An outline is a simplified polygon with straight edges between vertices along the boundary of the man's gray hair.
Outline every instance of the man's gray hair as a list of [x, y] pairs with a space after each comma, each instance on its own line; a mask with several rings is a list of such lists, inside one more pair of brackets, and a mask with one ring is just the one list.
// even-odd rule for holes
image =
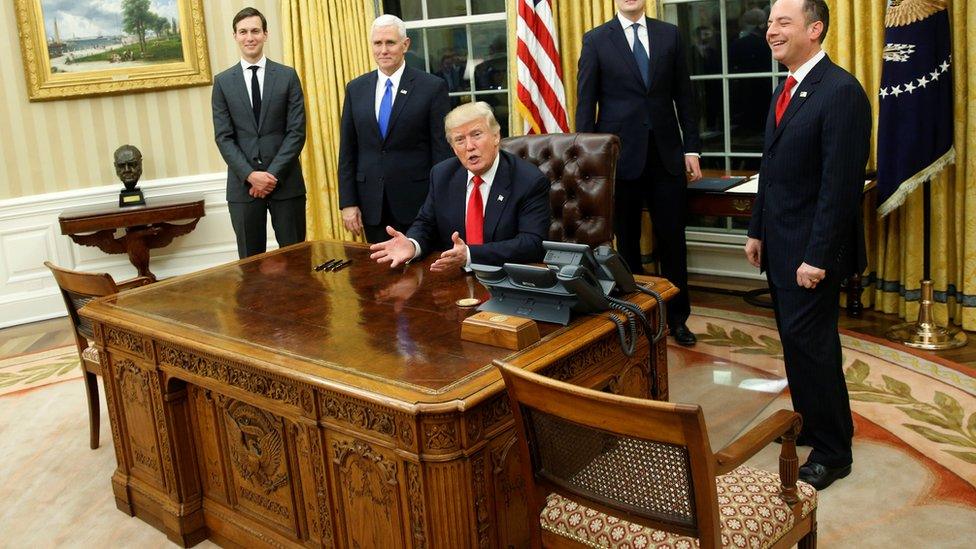
[[398, 34], [401, 40], [407, 38], [407, 32], [405, 24], [399, 17], [391, 14], [383, 14], [376, 18], [371, 25], [370, 38], [371, 38], [374, 31], [378, 28], [393, 26], [397, 28]]
[[444, 121], [445, 127], [445, 133], [448, 141], [452, 140], [450, 134], [453, 129], [479, 119], [483, 119], [486, 123], [489, 129], [495, 134], [500, 133], [500, 126], [495, 117], [492, 108], [485, 102], [479, 101], [475, 102], [462, 104], [455, 108], [447, 114]]

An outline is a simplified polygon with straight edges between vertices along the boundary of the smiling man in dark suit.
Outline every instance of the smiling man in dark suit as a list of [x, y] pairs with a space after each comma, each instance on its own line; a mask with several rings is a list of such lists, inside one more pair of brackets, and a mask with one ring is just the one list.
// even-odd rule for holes
[[485, 102], [466, 103], [451, 111], [445, 119], [445, 131], [456, 156], [435, 165], [431, 171], [429, 192], [416, 220], [405, 234], [387, 226], [390, 240], [371, 246], [372, 258], [381, 263], [390, 263], [391, 268], [420, 257], [433, 250], [444, 250], [430, 268], [435, 272], [466, 267], [472, 263], [500, 265], [506, 262], [528, 263], [541, 261], [543, 256], [542, 240], [547, 236], [550, 223], [549, 181], [536, 166], [500, 149], [500, 127], [490, 107]]
[[745, 251], [750, 263], [765, 270], [771, 292], [794, 410], [804, 417], [799, 442], [814, 448], [799, 472], [800, 478], [821, 490], [851, 472], [853, 424], [843, 370], [838, 325], [840, 283], [846, 276], [864, 270], [866, 260], [860, 202], [871, 137], [871, 113], [868, 98], [856, 78], [831, 62], [820, 47], [829, 26], [829, 12], [824, 0], [778, 0], [771, 10], [766, 38], [775, 59], [789, 68], [789, 76], [774, 93], [766, 123], [765, 138], [758, 193], [753, 208]]
[[614, 19], [586, 33], [578, 65], [576, 130], [580, 132], [604, 132], [618, 135], [622, 143], [616, 172], [614, 229], [619, 251], [634, 273], [643, 272], [640, 251], [641, 221], [642, 208], [646, 205], [650, 211], [655, 234], [656, 251], [660, 257], [662, 274], [681, 291], [667, 306], [669, 328], [678, 343], [686, 346], [695, 345], [696, 337], [685, 325], [690, 312], [687, 279], [687, 250], [685, 232], [687, 209], [687, 175], [692, 181], [700, 179], [698, 116], [686, 62], [683, 43], [676, 26], [644, 16], [645, 0], [615, 0], [618, 12]]
[[357, 235], [364, 232], [369, 243], [387, 240], [386, 225], [404, 232], [413, 221], [426, 196], [430, 167], [452, 155], [444, 136], [443, 121], [449, 109], [448, 84], [442, 79], [406, 65], [405, 57], [410, 45], [403, 20], [387, 13], [373, 21], [370, 38], [371, 49], [378, 68], [349, 82], [346, 88], [341, 122], [339, 156], [339, 199], [344, 228]]
[[226, 198], [240, 258], [265, 252], [267, 216], [269, 211], [278, 245], [282, 247], [305, 241], [305, 185], [298, 157], [305, 143], [305, 113], [303, 93], [299, 79], [294, 69], [269, 60], [264, 56], [263, 48], [268, 36], [266, 18], [255, 8], [244, 8], [233, 19], [234, 37], [241, 51], [242, 61], [215, 77], [212, 98], [213, 121], [217, 146], [228, 167]]

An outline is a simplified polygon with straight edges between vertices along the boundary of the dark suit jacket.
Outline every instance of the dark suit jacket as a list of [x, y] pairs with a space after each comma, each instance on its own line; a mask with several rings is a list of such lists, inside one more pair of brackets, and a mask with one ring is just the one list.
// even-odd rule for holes
[[786, 288], [796, 286], [796, 271], [802, 262], [826, 270], [829, 275], [844, 277], [864, 269], [866, 262], [861, 197], [870, 145], [871, 123], [870, 105], [864, 90], [855, 78], [825, 57], [812, 69], [798, 86], [778, 127], [775, 123], [775, 104], [783, 88], [783, 83], [774, 93], [766, 125], [765, 143], [757, 197], [753, 207], [748, 236], [762, 240], [762, 263], [774, 285]]
[[430, 170], [433, 165], [452, 156], [452, 152], [445, 138], [444, 119], [450, 107], [446, 82], [442, 79], [406, 66], [395, 95], [387, 136], [382, 139], [375, 113], [375, 89], [379, 73], [373, 70], [347, 83], [341, 122], [339, 156], [339, 207], [359, 206], [364, 224], [377, 226], [381, 219], [384, 192], [388, 196], [391, 212], [397, 222], [407, 225], [413, 221], [426, 196]]
[[645, 18], [648, 32], [650, 87], [645, 87], [631, 49], [618, 19], [614, 18], [606, 23], [587, 32], [584, 36], [578, 67], [576, 131], [613, 133], [621, 138], [621, 150], [616, 174], [619, 179], [637, 179], [643, 171], [649, 144], [649, 130], [653, 130], [654, 140], [663, 162], [671, 174], [676, 176], [684, 174], [684, 153], [698, 153], [701, 148], [698, 126], [698, 115], [688, 71], [684, 47], [676, 26], [655, 19]]
[[[484, 225], [484, 245], [469, 245], [472, 263], [500, 265], [506, 262], [525, 263], [542, 261], [543, 253], [542, 242], [547, 236], [550, 224], [549, 181], [536, 166], [504, 151], [499, 151], [500, 160], [485, 208]], [[446, 250], [452, 246], [451, 235], [456, 230], [466, 242], [465, 222], [467, 171], [457, 158], [451, 158], [434, 166], [431, 171], [430, 189], [426, 199], [407, 235], [419, 243], [422, 256], [432, 250]]]
[[256, 124], [241, 67], [239, 62], [216, 76], [212, 94], [212, 109], [216, 143], [223, 158], [228, 165], [227, 191], [226, 198], [228, 202], [248, 202], [255, 199], [248, 194], [250, 184], [245, 180], [252, 171], [266, 171], [278, 178], [277, 186], [268, 198], [280, 200], [305, 195], [305, 185], [298, 157], [305, 143], [306, 125], [303, 93], [298, 76], [293, 68], [268, 60], [265, 69], [260, 118], [260, 124]]

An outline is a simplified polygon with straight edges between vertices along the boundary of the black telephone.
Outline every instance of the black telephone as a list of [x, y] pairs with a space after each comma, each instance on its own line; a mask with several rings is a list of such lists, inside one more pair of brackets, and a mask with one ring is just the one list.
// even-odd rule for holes
[[[651, 331], [643, 312], [638, 306], [612, 296], [639, 291], [653, 295], [658, 301], [659, 320], [654, 342], [663, 337], [664, 303], [659, 295], [637, 284], [625, 262], [610, 246], [598, 246], [595, 251], [585, 244], [543, 241], [545, 267], [505, 263], [502, 267], [473, 264], [471, 267], [479, 281], [489, 290], [491, 298], [480, 306], [479, 310], [526, 317], [541, 321], [569, 324], [570, 312], [589, 313], [616, 310], [629, 317], [634, 317], [642, 320], [649, 336]], [[623, 334], [622, 320], [619, 315], [613, 316]], [[634, 319], [630, 318], [630, 325], [634, 325]]]

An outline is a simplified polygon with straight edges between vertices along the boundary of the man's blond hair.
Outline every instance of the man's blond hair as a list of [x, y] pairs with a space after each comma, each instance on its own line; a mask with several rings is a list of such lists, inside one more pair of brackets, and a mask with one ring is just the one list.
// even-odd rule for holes
[[445, 134], [448, 140], [451, 141], [451, 130], [479, 119], [483, 119], [486, 123], [489, 129], [495, 134], [499, 134], [500, 130], [500, 126], [495, 117], [491, 108], [486, 102], [478, 101], [479, 102], [466, 103], [458, 106], [448, 113], [445, 118]]

